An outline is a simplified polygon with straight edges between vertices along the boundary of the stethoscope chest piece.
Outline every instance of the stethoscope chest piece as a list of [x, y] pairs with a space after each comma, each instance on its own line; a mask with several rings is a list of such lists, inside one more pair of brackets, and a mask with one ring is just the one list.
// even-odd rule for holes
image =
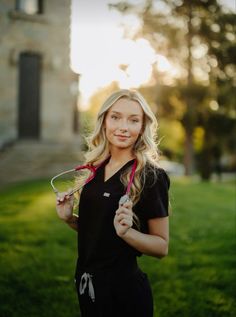
[[126, 194], [122, 196], [119, 201], [119, 205], [123, 205], [125, 203], [130, 200], [129, 196]]

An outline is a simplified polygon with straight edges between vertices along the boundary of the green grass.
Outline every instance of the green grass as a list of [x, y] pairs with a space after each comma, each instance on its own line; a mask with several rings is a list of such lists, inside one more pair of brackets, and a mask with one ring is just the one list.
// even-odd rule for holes
[[[170, 218], [170, 242], [169, 255], [161, 260], [145, 256], [139, 259], [140, 266], [148, 273], [153, 288], [155, 307], [155, 317], [231, 317], [236, 316], [236, 308], [234, 300], [236, 275], [235, 202], [235, 192], [233, 184], [202, 183], [194, 183], [189, 180], [184, 179], [172, 183], [171, 196], [172, 214]], [[33, 181], [12, 186], [0, 191], [0, 317], [7, 317], [72, 317], [79, 316], [79, 309], [74, 284], [74, 273], [76, 257], [76, 232], [70, 229], [57, 218], [54, 205], [55, 197], [46, 181]]]

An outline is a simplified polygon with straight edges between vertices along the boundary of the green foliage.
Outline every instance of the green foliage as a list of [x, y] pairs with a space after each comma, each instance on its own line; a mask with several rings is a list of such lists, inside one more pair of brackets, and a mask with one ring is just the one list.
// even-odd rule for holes
[[158, 133], [160, 136], [160, 142], [159, 147], [161, 151], [165, 155], [169, 158], [173, 160], [177, 160], [183, 157], [183, 152], [184, 132], [182, 126], [179, 121], [162, 119], [163, 120], [160, 120]]
[[[234, 300], [236, 271], [235, 249], [236, 245], [234, 229], [235, 223], [235, 208], [234, 188], [233, 184], [195, 183], [187, 179], [172, 182], [171, 191], [170, 244], [169, 256], [160, 260], [143, 255], [139, 260], [142, 269], [148, 273], [154, 291], [155, 317], [197, 317], [201, 316], [222, 317], [232, 317], [236, 315], [236, 309]], [[76, 257], [76, 233], [59, 220], [56, 214], [54, 204], [55, 198], [47, 181], [33, 181], [17, 184], [0, 192], [0, 249], [1, 253], [0, 270], [0, 316], [13, 317], [39, 317], [68, 317], [79, 316], [79, 309], [73, 280]]]
[[[142, 26], [133, 38], [142, 37], [147, 39], [158, 54], [163, 54], [175, 65], [182, 69], [182, 76], [171, 85], [166, 84], [159, 71], [153, 69], [153, 80], [157, 83], [152, 87], [146, 89], [151, 91], [156, 90], [156, 94], [151, 93], [154, 97], [153, 101], [158, 105], [158, 112], [168, 120], [181, 120], [185, 133], [185, 158], [186, 170], [192, 171], [193, 143], [193, 137], [195, 129], [200, 126], [205, 131], [201, 149], [196, 150], [201, 152], [201, 164], [199, 164], [201, 175], [208, 180], [212, 171], [210, 163], [206, 166], [205, 162], [210, 162], [214, 159], [211, 154], [215, 139], [220, 135], [221, 140], [230, 140], [226, 143], [232, 144], [234, 129], [229, 130], [226, 137], [221, 127], [227, 121], [235, 121], [236, 117], [235, 104], [235, 92], [236, 64], [235, 59], [236, 37], [236, 14], [232, 12], [226, 12], [220, 2], [215, 0], [184, 0], [178, 1], [166, 0], [158, 1], [165, 4], [165, 11], [161, 10], [154, 0], [145, 0], [142, 6], [132, 6], [124, 1], [122, 6], [117, 5], [118, 10], [124, 13], [132, 12], [138, 15], [142, 22]], [[221, 155], [226, 154], [234, 155], [234, 149], [225, 151], [225, 147], [220, 145], [225, 142], [220, 142], [219, 151]], [[211, 125], [217, 115], [218, 125], [214, 125], [214, 132]], [[211, 111], [211, 105], [212, 101], [218, 105]], [[202, 166], [207, 169], [206, 173], [202, 170]]]

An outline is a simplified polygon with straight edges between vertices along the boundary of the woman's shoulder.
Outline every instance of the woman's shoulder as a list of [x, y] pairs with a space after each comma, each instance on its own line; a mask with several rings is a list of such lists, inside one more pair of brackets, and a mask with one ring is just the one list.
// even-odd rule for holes
[[164, 217], [168, 215], [169, 192], [170, 180], [165, 170], [156, 164], [154, 165], [147, 163], [143, 170], [143, 181], [141, 193], [140, 198], [137, 205], [138, 215], [142, 215], [145, 219], [149, 219], [159, 217]]
[[144, 187], [152, 187], [156, 185], [167, 186], [168, 189], [170, 186], [170, 179], [167, 173], [163, 168], [158, 165], [150, 164], [152, 163], [147, 163], [144, 168], [143, 173], [143, 178], [142, 176], [144, 183]]

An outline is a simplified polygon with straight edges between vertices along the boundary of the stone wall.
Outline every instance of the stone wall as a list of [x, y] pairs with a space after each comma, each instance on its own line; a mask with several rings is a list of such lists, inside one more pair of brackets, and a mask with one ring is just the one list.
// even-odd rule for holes
[[0, 4], [0, 110], [0, 146], [12, 140], [17, 140], [18, 136], [17, 119], [18, 121], [18, 78], [19, 56], [21, 52], [28, 51], [42, 54], [41, 91], [40, 127], [41, 126], [40, 136], [42, 141], [68, 142], [72, 141], [75, 136], [73, 132], [73, 111], [76, 101], [76, 96], [72, 95], [71, 89], [71, 85], [77, 80], [77, 76], [70, 70], [70, 16], [71, 4], [69, 0], [57, 0], [43, 1], [43, 14], [32, 15], [28, 15], [15, 10], [15, 1], [11, 0], [3, 0]]

